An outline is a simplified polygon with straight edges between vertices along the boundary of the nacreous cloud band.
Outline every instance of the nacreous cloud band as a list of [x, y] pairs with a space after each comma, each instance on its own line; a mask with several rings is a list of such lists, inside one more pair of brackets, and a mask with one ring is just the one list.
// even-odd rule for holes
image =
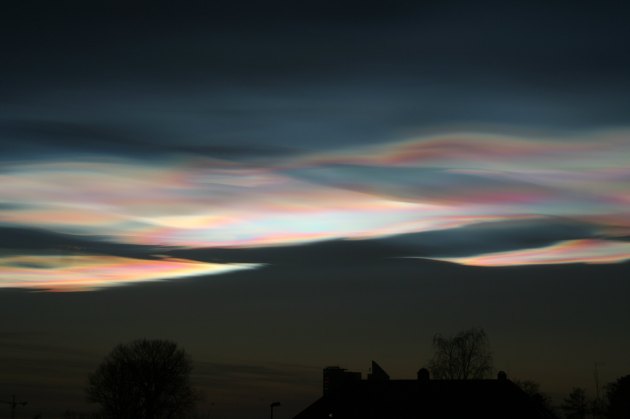
[[[543, 139], [473, 134], [444, 135], [349, 150], [279, 158], [264, 165], [221, 160], [206, 156], [186, 156], [149, 162], [91, 156], [80, 162], [60, 157], [43, 161], [5, 161], [0, 172], [0, 224], [5, 227], [36, 228], [58, 233], [101, 237], [113, 243], [194, 248], [276, 246], [334, 239], [364, 239], [463, 227], [482, 222], [499, 222], [556, 217], [586, 223], [601, 231], [601, 241], [559, 243], [555, 246], [493, 254], [475, 254], [462, 258], [438, 258], [458, 263], [487, 266], [559, 263], [611, 263], [630, 259], [628, 243], [614, 240], [630, 233], [630, 133], [617, 132], [576, 139]], [[220, 267], [190, 261], [162, 260], [124, 261], [102, 256], [81, 255], [71, 265], [62, 260], [52, 263], [46, 257], [24, 256], [27, 260], [3, 257], [0, 285], [66, 289], [97, 288], [104, 285], [91, 285], [82, 271], [120, 283], [223, 272]], [[46, 280], [38, 281], [44, 271]]]

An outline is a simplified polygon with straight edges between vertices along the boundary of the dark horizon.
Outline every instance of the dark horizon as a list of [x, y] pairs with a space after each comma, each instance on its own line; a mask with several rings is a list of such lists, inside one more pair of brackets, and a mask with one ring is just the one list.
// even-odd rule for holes
[[[472, 268], [441, 262], [420, 263], [410, 258], [403, 264], [391, 259], [370, 259], [363, 277], [345, 277], [339, 266], [322, 267], [319, 259], [308, 267], [277, 264], [255, 271], [148, 284], [83, 293], [37, 293], [5, 290], [4, 318], [26, 306], [38, 307], [33, 321], [27, 315], [13, 323], [14, 330], [33, 330], [37, 332], [3, 335], [3, 356], [6, 374], [19, 384], [4, 389], [29, 398], [33, 413], [74, 409], [82, 411], [97, 408], [84, 401], [83, 391], [88, 374], [115, 345], [143, 337], [172, 339], [189, 352], [194, 362], [193, 381], [206, 395], [200, 407], [215, 403], [214, 410], [248, 417], [266, 409], [268, 399], [282, 399], [283, 409], [277, 411], [278, 417], [291, 417], [312, 402], [321, 392], [321, 368], [334, 364], [366, 373], [369, 360], [376, 359], [396, 378], [413, 378], [417, 370], [426, 365], [433, 352], [431, 342], [434, 333], [452, 334], [473, 324], [484, 328], [488, 334], [497, 370], [505, 370], [510, 378], [535, 381], [558, 405], [572, 387], [584, 387], [593, 397], [595, 361], [602, 386], [627, 373], [625, 347], [600, 346], [601, 339], [613, 336], [621, 343], [626, 337], [625, 297], [627, 265], [571, 265], [519, 268]], [[74, 318], [74, 313], [82, 313], [81, 321], [92, 325], [88, 330]], [[573, 292], [566, 293], [566, 276], [572, 279]], [[396, 266], [396, 279], [387, 275]], [[61, 379], [70, 381], [63, 387], [58, 387]], [[504, 296], [517, 295], [519, 303]], [[573, 350], [567, 352], [567, 339]], [[182, 308], [175, 303], [187, 302]]]

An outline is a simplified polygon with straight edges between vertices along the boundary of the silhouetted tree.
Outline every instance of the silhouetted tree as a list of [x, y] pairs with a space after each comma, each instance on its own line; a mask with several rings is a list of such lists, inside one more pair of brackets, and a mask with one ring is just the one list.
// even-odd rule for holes
[[479, 379], [488, 376], [493, 370], [492, 356], [489, 347], [488, 339], [483, 329], [472, 328], [458, 333], [453, 337], [444, 337], [439, 334], [434, 335], [433, 344], [435, 351], [434, 355], [429, 364], [432, 376], [439, 379]]
[[554, 407], [552, 405], [550, 397], [546, 394], [540, 390], [540, 385], [534, 381], [528, 380], [515, 380], [514, 383], [520, 387], [530, 398], [530, 399], [542, 409], [547, 411], [555, 417], [557, 417]]
[[196, 398], [189, 381], [192, 365], [189, 356], [173, 342], [164, 340], [149, 340], [143, 339], [116, 346], [89, 378], [87, 390], [88, 401], [100, 403], [105, 418], [130, 419], [169, 419], [182, 417], [191, 411], [194, 406]]
[[607, 404], [607, 400], [603, 398], [594, 398], [591, 402], [590, 407], [590, 411], [593, 419], [598, 419], [607, 417], [607, 411], [608, 409]]
[[611, 419], [626, 419], [630, 418], [630, 375], [626, 375], [609, 384], [607, 388], [608, 408], [607, 406], [608, 416]]
[[587, 398], [585, 390], [582, 388], [573, 388], [569, 394], [564, 400], [561, 408], [565, 413], [567, 419], [585, 419], [589, 410], [589, 406], [590, 404]]

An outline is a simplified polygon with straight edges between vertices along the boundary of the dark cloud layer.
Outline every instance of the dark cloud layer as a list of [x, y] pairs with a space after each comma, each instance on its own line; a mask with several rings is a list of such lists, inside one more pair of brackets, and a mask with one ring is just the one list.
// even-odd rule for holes
[[146, 258], [151, 258], [155, 254], [170, 249], [151, 246], [131, 245], [111, 242], [102, 238], [49, 232], [49, 231], [30, 228], [6, 227], [0, 227], [0, 252], [4, 252], [28, 254], [38, 253], [49, 254], [75, 254], [79, 253], [94, 254], [102, 254]]
[[10, 148], [10, 152], [3, 155], [0, 159], [43, 159], [58, 155], [69, 155], [91, 157], [95, 155], [108, 156], [122, 156], [146, 161], [167, 159], [179, 155], [195, 155], [226, 160], [243, 160], [248, 161], [282, 157], [296, 153], [300, 150], [296, 147], [250, 143], [233, 144], [219, 136], [215, 141], [208, 143], [192, 141], [173, 141], [177, 136], [177, 127], [172, 127], [170, 134], [164, 132], [150, 126], [110, 122], [98, 122], [46, 119], [29, 119], [9, 118], [4, 121], [0, 120], [0, 143]]
[[7, 252], [67, 254], [79, 253], [92, 254], [103, 254], [146, 259], [152, 259], [159, 255], [168, 255], [207, 262], [246, 263], [258, 263], [278, 265], [300, 265], [306, 263], [324, 263], [328, 266], [340, 266], [348, 264], [359, 264], [366, 260], [408, 257], [447, 257], [472, 256], [487, 253], [541, 247], [564, 241], [603, 237], [595, 227], [587, 224], [558, 219], [542, 219], [529, 221], [481, 223], [462, 228], [433, 231], [366, 240], [333, 240], [314, 244], [230, 249], [213, 248], [203, 249], [178, 249], [174, 247], [166, 247], [131, 245], [116, 243], [99, 238], [48, 232], [44, 230], [8, 227], [0, 228], [0, 248]]
[[134, 5], [63, 2], [64, 6], [36, 3], [5, 14], [1, 32], [5, 44], [1, 82], [3, 114], [0, 137], [3, 144], [47, 144], [43, 149], [31, 148], [34, 153], [51, 153], [57, 148], [92, 148], [97, 151], [118, 147], [120, 153], [135, 153], [153, 144], [158, 153], [161, 145], [192, 154], [207, 146], [209, 153], [225, 154], [225, 147], [250, 146], [250, 155], [267, 146], [303, 149], [400, 139], [416, 132], [450, 126], [504, 126], [520, 129], [573, 131], [583, 129], [602, 129], [627, 125], [630, 60], [624, 50], [630, 31], [623, 17], [628, 14], [623, 4], [608, 2], [587, 5], [559, 2], [504, 3], [432, 2], [357, 3], [306, 2], [261, 6], [256, 3], [195, 4], [192, 8], [153, 4]]
[[542, 247], [563, 241], [602, 237], [596, 228], [587, 224], [558, 219], [543, 219], [531, 221], [482, 223], [460, 228], [401, 235], [371, 240], [336, 240], [298, 246], [282, 246], [255, 248], [227, 249], [198, 249], [172, 250], [169, 254], [202, 261], [259, 263], [293, 266], [310, 263], [322, 263], [328, 266], [338, 267], [350, 264], [360, 264], [367, 260], [380, 260], [405, 257], [447, 257], [472, 256], [487, 253]]
[[[354, 2], [310, 2], [269, 4], [261, 5], [256, 2], [226, 2], [198, 3], [192, 7], [173, 7], [167, 4], [131, 5], [120, 3], [110, 5], [67, 3], [65, 7], [39, 5], [35, 8], [25, 8], [14, 17], [8, 12], [5, 30], [21, 40], [8, 51], [23, 58], [51, 57], [55, 55], [73, 60], [65, 68], [72, 74], [85, 69], [103, 69], [98, 75], [107, 77], [106, 70], [114, 70], [112, 75], [129, 74], [171, 78], [179, 73], [200, 75], [206, 70], [225, 75], [244, 75], [248, 78], [284, 78], [289, 74], [327, 75], [327, 71], [337, 73], [361, 68], [368, 74], [408, 72], [418, 76], [418, 70], [449, 75], [458, 74], [486, 78], [482, 69], [494, 69], [493, 73], [503, 73], [506, 79], [527, 75], [537, 81], [558, 81], [563, 78], [575, 79], [598, 73], [621, 76], [624, 72], [610, 64], [629, 65], [623, 53], [623, 37], [629, 34], [623, 18], [624, 4], [609, 2], [581, 7], [569, 2], [529, 2], [525, 4], [450, 2]], [[31, 68], [33, 72], [63, 64], [58, 62], [44, 62], [40, 68]], [[20, 46], [33, 46], [30, 56]], [[367, 62], [372, 64], [371, 68], [360, 67]], [[140, 51], [140, 55], [134, 58], [130, 53]], [[585, 60], [595, 55], [599, 60]]]

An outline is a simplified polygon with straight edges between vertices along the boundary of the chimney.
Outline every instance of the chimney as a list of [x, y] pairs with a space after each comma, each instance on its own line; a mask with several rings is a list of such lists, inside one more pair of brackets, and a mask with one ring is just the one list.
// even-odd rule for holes
[[372, 364], [371, 373], [367, 375], [369, 376], [366, 378], [370, 381], [379, 382], [384, 382], [389, 381], [390, 377], [380, 365], [374, 361], [372, 361]]
[[497, 380], [500, 381], [507, 381], [507, 375], [505, 371], [499, 371], [497, 375]]

